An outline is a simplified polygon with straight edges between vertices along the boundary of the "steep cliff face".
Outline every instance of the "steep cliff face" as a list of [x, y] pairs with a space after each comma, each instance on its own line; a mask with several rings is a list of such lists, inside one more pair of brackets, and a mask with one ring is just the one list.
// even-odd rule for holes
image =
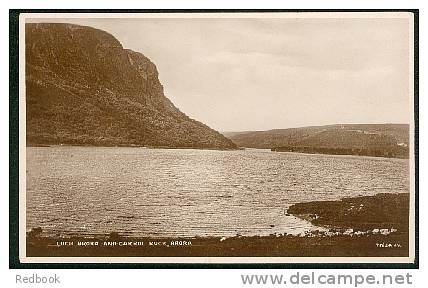
[[235, 144], [218, 132], [199, 122], [190, 118], [180, 111], [164, 96], [163, 87], [159, 81], [156, 66], [146, 57], [140, 53], [123, 48], [119, 41], [106, 32], [89, 27], [67, 24], [26, 24], [26, 93], [27, 125], [27, 144], [44, 144], [111, 145], [137, 145], [231, 149], [237, 148]]

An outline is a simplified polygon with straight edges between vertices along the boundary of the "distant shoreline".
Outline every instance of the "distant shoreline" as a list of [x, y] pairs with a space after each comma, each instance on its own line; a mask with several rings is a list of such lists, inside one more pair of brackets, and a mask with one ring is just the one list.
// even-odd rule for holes
[[308, 154], [338, 155], [362, 156], [373, 157], [389, 158], [404, 159], [409, 159], [409, 150], [405, 149], [398, 151], [378, 150], [374, 150], [354, 148], [349, 149], [341, 148], [305, 147], [276, 147], [269, 149], [273, 152], [286, 152]]
[[102, 145], [80, 145], [66, 144], [62, 145], [58, 144], [28, 144], [25, 148], [39, 148], [62, 147], [72, 147], [105, 148], [130, 148], [153, 149], [151, 150], [160, 149], [164, 149], [175, 150], [173, 149], [182, 150], [200, 150], [223, 151], [231, 151], [254, 150], [262, 150], [268, 152], [273, 152], [290, 153], [308, 155], [317, 155], [340, 156], [367, 157], [381, 158], [392, 159], [401, 159], [405, 160], [410, 158], [396, 157], [378, 156], [368, 155], [346, 154], [338, 154], [318, 153], [314, 153], [299, 151], [274, 151], [272, 147], [272, 149], [264, 148], [244, 147], [240, 147], [232, 149], [228, 148], [224, 149], [220, 148], [206, 148], [184, 147], [156, 146], [130, 145], [108, 145], [110, 146]]
[[224, 148], [190, 147], [182, 147], [160, 146], [156, 146], [134, 145], [92, 145], [70, 144], [27, 144], [26, 147], [30, 148], [34, 148], [38, 147], [42, 148], [57, 147], [92, 147], [97, 148], [95, 147], [108, 148], [131, 148], [154, 149], [183, 149], [192, 150], [190, 149], [197, 150], [210, 150], [227, 151], [231, 151], [244, 150], [244, 148]]

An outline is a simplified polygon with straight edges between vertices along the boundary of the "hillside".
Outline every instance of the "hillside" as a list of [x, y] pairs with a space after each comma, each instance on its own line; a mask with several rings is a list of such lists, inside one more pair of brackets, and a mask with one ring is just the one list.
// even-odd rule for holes
[[408, 158], [409, 132], [409, 125], [405, 124], [347, 124], [342, 125], [315, 126], [296, 128], [271, 130], [267, 131], [243, 132], [235, 132], [223, 133], [240, 147], [259, 148], [271, 149], [275, 151], [283, 151], [332, 154], [344, 154]]
[[89, 27], [67, 24], [26, 24], [26, 89], [27, 145], [56, 144], [115, 146], [141, 145], [146, 146], [201, 148], [235, 149], [236, 145], [221, 134], [205, 125], [190, 118], [176, 108], [163, 92], [163, 87], [159, 81], [157, 67], [143, 54], [123, 48], [118, 40], [106, 32]]

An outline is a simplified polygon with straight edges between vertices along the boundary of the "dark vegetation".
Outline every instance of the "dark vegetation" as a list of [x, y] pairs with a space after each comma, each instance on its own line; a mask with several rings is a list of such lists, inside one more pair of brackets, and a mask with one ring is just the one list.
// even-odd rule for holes
[[344, 125], [336, 125], [318, 126], [250, 132], [223, 133], [238, 145], [242, 147], [271, 149], [272, 151], [285, 152], [317, 153], [324, 154], [353, 155], [375, 156], [382, 157], [409, 158], [409, 125], [405, 124], [348, 124]]
[[409, 193], [392, 194], [384, 193], [371, 196], [365, 196], [349, 198], [344, 198], [339, 201], [317, 201], [294, 204], [288, 209], [288, 213], [307, 219], [316, 225], [321, 225], [335, 227], [350, 228], [363, 231], [375, 229], [389, 229], [393, 228], [402, 231], [408, 231], [409, 223], [409, 206], [410, 204]]
[[157, 68], [145, 55], [123, 48], [118, 40], [106, 32], [89, 27], [67, 24], [26, 24], [26, 84], [27, 142], [28, 146], [39, 145], [66, 144], [73, 145], [124, 146], [152, 146], [200, 148], [235, 149], [236, 145], [221, 134], [205, 125], [190, 118], [176, 108], [170, 100], [164, 96], [162, 85], [159, 81]]
[[313, 154], [319, 154], [342, 155], [348, 155], [369, 156], [378, 157], [401, 158], [408, 158], [408, 154], [409, 152], [407, 147], [395, 146], [389, 146], [369, 148], [337, 148], [333, 147], [329, 148], [325, 147], [319, 147], [297, 146], [291, 146], [287, 147], [276, 147], [271, 149], [272, 151], [279, 152], [295, 152]]

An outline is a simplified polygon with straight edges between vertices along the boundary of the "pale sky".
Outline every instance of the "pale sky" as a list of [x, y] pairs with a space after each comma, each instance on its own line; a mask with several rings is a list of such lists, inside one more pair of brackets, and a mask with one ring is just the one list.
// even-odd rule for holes
[[368, 18], [318, 19], [314, 18], [238, 19], [84, 19], [47, 19], [30, 22], [59, 22], [85, 25], [104, 30], [115, 36], [124, 47], [143, 53], [156, 64], [165, 94], [181, 111], [219, 131], [245, 131], [344, 123], [409, 123], [410, 116], [409, 107], [409, 19]]

